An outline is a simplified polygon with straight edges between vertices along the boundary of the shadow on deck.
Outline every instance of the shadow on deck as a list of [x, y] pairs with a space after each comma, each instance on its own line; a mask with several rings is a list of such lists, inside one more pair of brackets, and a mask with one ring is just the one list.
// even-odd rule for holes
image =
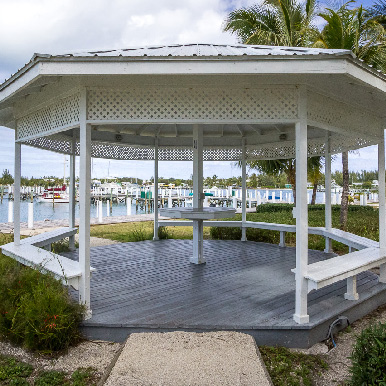
[[[326, 338], [330, 323], [343, 314], [352, 322], [386, 302], [386, 285], [378, 283], [378, 276], [368, 271], [358, 275], [358, 292], [361, 298], [357, 301], [346, 301], [343, 296], [346, 289], [346, 280], [308, 294], [308, 309], [311, 323], [298, 325], [293, 320], [295, 293], [295, 278], [291, 270], [295, 265], [295, 249], [291, 247], [281, 248], [275, 245], [262, 243], [233, 241], [204, 241], [204, 254], [208, 263], [201, 265], [193, 265], [188, 261], [192, 251], [192, 240], [161, 240], [117, 244], [91, 248], [91, 263], [96, 269], [91, 281], [91, 305], [93, 317], [83, 323], [83, 332], [90, 338], [123, 341], [130, 332], [188, 330], [192, 331], [233, 330], [249, 333], [254, 336], [258, 344], [279, 345], [291, 347], [307, 347]], [[309, 264], [328, 258], [333, 255], [309, 250]], [[64, 254], [76, 259], [77, 252]]]

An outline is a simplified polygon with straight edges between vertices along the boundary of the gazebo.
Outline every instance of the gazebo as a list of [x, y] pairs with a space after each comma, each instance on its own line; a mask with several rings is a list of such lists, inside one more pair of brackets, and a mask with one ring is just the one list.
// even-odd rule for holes
[[[379, 283], [386, 283], [385, 172], [384, 124], [386, 95], [386, 76], [356, 58], [350, 51], [267, 46], [190, 44], [74, 53], [59, 55], [35, 54], [30, 61], [0, 86], [0, 124], [15, 129], [15, 173], [14, 242], [3, 247], [3, 252], [28, 265], [44, 262], [44, 267], [79, 290], [79, 300], [91, 310], [90, 297], [90, 203], [91, 157], [122, 160], [154, 160], [155, 192], [158, 192], [158, 161], [193, 160], [193, 208], [189, 210], [176, 208], [162, 213], [170, 217], [190, 219], [194, 230], [193, 249], [190, 260], [192, 264], [204, 264], [202, 226], [215, 224], [213, 220], [233, 215], [231, 209], [203, 208], [203, 161], [242, 161], [242, 221], [218, 221], [215, 225], [241, 227], [242, 241], [246, 241], [246, 228], [251, 227], [277, 230], [281, 232], [281, 244], [283, 248], [285, 232], [296, 232], [296, 265], [293, 279], [296, 283], [294, 321], [298, 324], [310, 323], [307, 307], [307, 293], [347, 278], [346, 301], [355, 303], [359, 297], [356, 288], [356, 274], [380, 265]], [[379, 243], [332, 228], [331, 219], [331, 194], [326, 194], [325, 226], [321, 228], [308, 228], [307, 189], [307, 156], [325, 156], [326, 192], [331, 192], [331, 155], [370, 145], [378, 145], [379, 175]], [[70, 188], [71, 194], [69, 228], [44, 236], [20, 240], [20, 200], [21, 144], [70, 155], [71, 164]], [[248, 160], [281, 159], [296, 158], [296, 207], [293, 213], [297, 225], [253, 223], [246, 220], [246, 164]], [[40, 247], [66, 235], [73, 238], [75, 226], [75, 156], [80, 156], [80, 183], [79, 262], [60, 257], [48, 263], [49, 257]], [[308, 233], [318, 234], [326, 238], [326, 253], [331, 253], [331, 239], [341, 241], [353, 248], [349, 255], [334, 257], [309, 265]], [[154, 238], [157, 239], [158, 226], [171, 224], [160, 219], [157, 203], [154, 207]], [[187, 222], [177, 221], [173, 224], [187, 226]]]

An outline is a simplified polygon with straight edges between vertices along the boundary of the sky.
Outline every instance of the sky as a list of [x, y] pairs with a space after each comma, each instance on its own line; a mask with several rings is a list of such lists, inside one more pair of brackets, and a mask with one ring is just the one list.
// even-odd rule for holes
[[[28, 62], [35, 52], [52, 54], [95, 49], [112, 49], [163, 44], [176, 44], [199, 43], [230, 44], [238, 43], [236, 37], [222, 31], [222, 23], [231, 10], [254, 5], [256, 0], [32, 0], [0, 0], [0, 12], [2, 16], [0, 26], [0, 83]], [[62, 176], [66, 167], [68, 173], [68, 156], [66, 164], [64, 155], [22, 146], [22, 175], [28, 177], [50, 175]], [[127, 176], [148, 179], [153, 175], [153, 161], [112, 161], [93, 159], [92, 175], [95, 179], [110, 176]], [[0, 174], [3, 169], [9, 169], [13, 175], [13, 147], [14, 131], [0, 126]], [[377, 169], [377, 151], [375, 147], [369, 147], [349, 155], [349, 168], [356, 171]], [[192, 162], [165, 162], [159, 164], [159, 175], [163, 177], [189, 178], [192, 172]], [[204, 162], [204, 177], [216, 175], [221, 178], [226, 178], [240, 175], [241, 171], [230, 162]], [[342, 0], [325, 0], [325, 4], [330, 7], [342, 4]], [[333, 170], [341, 170], [340, 156], [333, 161]], [[368, 7], [372, 2], [367, 0], [362, 3]]]

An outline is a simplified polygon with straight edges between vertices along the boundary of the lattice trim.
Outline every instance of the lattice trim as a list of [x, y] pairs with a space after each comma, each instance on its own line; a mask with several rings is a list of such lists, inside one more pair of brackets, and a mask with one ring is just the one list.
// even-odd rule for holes
[[79, 110], [80, 94], [78, 93], [59, 100], [44, 108], [20, 118], [17, 123], [17, 131], [18, 139], [21, 139], [39, 135], [47, 135], [49, 132], [59, 128], [71, 127], [79, 123]]
[[235, 89], [191, 89], [171, 88], [157, 89], [141, 88], [128, 91], [104, 90], [89, 90], [88, 95], [88, 119], [100, 121], [128, 121], [158, 122], [175, 120], [179, 122], [190, 121], [210, 121], [259, 120], [297, 119], [297, 91], [293, 88]]
[[323, 123], [329, 126], [340, 128], [353, 132], [369, 135], [377, 137], [380, 135], [381, 119], [363, 110], [332, 99], [312, 92], [313, 93], [308, 93], [308, 102], [307, 106], [308, 112], [308, 119], [312, 121]]
[[[137, 146], [126, 146], [123, 144], [113, 144], [92, 142], [92, 157], [99, 158], [123, 160], [154, 160], [154, 149]], [[261, 159], [278, 159], [295, 158], [295, 145], [293, 141], [288, 141], [277, 144], [266, 144], [259, 146], [247, 146], [246, 158], [250, 160]], [[65, 154], [70, 154], [71, 148], [71, 140], [67, 136], [60, 134], [53, 135], [32, 140], [25, 141], [25, 143], [32, 146]], [[344, 151], [357, 149], [368, 146], [377, 144], [377, 140], [371, 140], [360, 138], [352, 138], [338, 135], [334, 135], [331, 139], [331, 152], [334, 154]], [[242, 155], [241, 148], [204, 148], [204, 161], [236, 161], [241, 159]], [[159, 160], [164, 161], [180, 161], [193, 159], [193, 152], [191, 148], [177, 147], [159, 147]], [[308, 141], [308, 156], [325, 155], [325, 143], [323, 138], [318, 139], [313, 139]], [[79, 155], [79, 143], [77, 143], [76, 150], [76, 154]]]

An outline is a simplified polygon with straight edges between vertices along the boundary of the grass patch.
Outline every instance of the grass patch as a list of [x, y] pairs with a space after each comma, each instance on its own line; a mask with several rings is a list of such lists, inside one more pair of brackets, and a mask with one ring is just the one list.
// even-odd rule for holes
[[[0, 335], [19, 345], [23, 346], [29, 349], [49, 353], [62, 350], [79, 341], [80, 337], [78, 326], [84, 315], [84, 306], [80, 305], [71, 299], [68, 293], [68, 289], [51, 275], [42, 273], [39, 269], [31, 269], [0, 253]], [[13, 241], [13, 235], [1, 235], [0, 244]]]
[[26, 380], [33, 372], [33, 367], [28, 364], [10, 357], [7, 357], [0, 354], [0, 385], [30, 385]]
[[[150, 220], [145, 222], [133, 222], [105, 225], [95, 225], [91, 227], [91, 236], [104, 238], [121, 242], [131, 242], [147, 240], [152, 240], [154, 233], [154, 223]], [[193, 232], [192, 227], [175, 227], [170, 226], [166, 227], [160, 227], [159, 238], [178, 239], [193, 239]], [[208, 227], [204, 227], [204, 239], [210, 239], [210, 231]]]
[[0, 385], [37, 386], [92, 386], [97, 384], [97, 371], [93, 368], [79, 368], [71, 374], [61, 371], [44, 371], [38, 372], [32, 365], [11, 357], [0, 355]]
[[282, 347], [275, 347], [261, 346], [259, 349], [264, 360], [265, 364], [273, 382], [274, 386], [311, 386], [313, 383], [312, 379], [323, 370], [328, 368], [327, 363], [317, 356], [297, 352], [293, 352], [286, 348]]
[[[347, 231], [360, 236], [366, 237], [373, 240], [379, 241], [379, 212], [377, 208], [356, 206], [354, 210], [349, 211], [348, 216]], [[296, 221], [292, 215], [292, 210], [290, 205], [283, 204], [281, 212], [277, 210], [271, 211], [269, 207], [266, 211], [262, 210], [257, 213], [247, 213], [247, 221], [287, 224], [295, 225]], [[249, 228], [247, 231], [247, 239], [251, 241], [265, 242], [274, 244], [278, 244], [280, 240], [280, 233], [276, 231]], [[211, 229], [211, 237], [214, 239], [239, 239], [241, 236], [241, 231], [236, 228], [219, 228], [215, 227]], [[316, 209], [309, 205], [309, 226], [318, 227], [324, 227], [324, 205], [321, 205]], [[325, 242], [323, 236], [313, 235], [309, 235], [309, 249], [324, 250]], [[341, 254], [348, 253], [348, 246], [333, 240], [332, 245], [334, 252]], [[339, 210], [332, 210], [332, 226], [339, 229], [340, 225], [339, 219], [340, 214]], [[289, 246], [295, 246], [296, 240], [296, 234], [287, 232], [286, 235], [286, 244]], [[241, 214], [237, 214], [234, 218], [223, 220], [232, 220], [241, 221]], [[261, 205], [262, 208], [267, 205]], [[280, 207], [281, 204], [276, 204]]]
[[[149, 240], [153, 239], [153, 221], [135, 222], [106, 225], [96, 225], [91, 227], [91, 236], [105, 238], [122, 242]], [[379, 241], [379, 230], [378, 209], [370, 207], [349, 206], [347, 231], [374, 240]], [[247, 213], [247, 221], [288, 224], [295, 225], [296, 221], [292, 215], [293, 204], [265, 204], [259, 206], [257, 213]], [[241, 229], [224, 227], [204, 227], [204, 239], [229, 239], [236, 240], [241, 238]], [[280, 233], [276, 231], [247, 228], [247, 240], [277, 244], [280, 240]], [[160, 227], [159, 237], [171, 239], [193, 239], [193, 227], [169, 227]], [[309, 225], [315, 227], [324, 227], [324, 205], [309, 206]], [[309, 249], [324, 250], [325, 246], [325, 238], [317, 235], [309, 235]], [[333, 228], [339, 228], [340, 206], [333, 206], [332, 215], [332, 224]], [[332, 240], [333, 251], [339, 254], [348, 253], [348, 246]], [[286, 237], [286, 245], [295, 247], [296, 239], [296, 234], [287, 232]], [[224, 219], [220, 221], [241, 221], [241, 214], [236, 214], [234, 218]]]

